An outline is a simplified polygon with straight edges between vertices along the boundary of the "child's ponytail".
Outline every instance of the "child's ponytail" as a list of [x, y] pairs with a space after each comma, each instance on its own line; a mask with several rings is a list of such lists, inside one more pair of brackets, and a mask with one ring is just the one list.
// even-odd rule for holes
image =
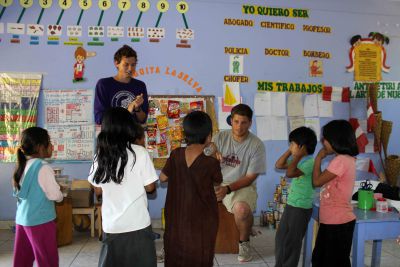
[[19, 183], [23, 174], [26, 164], [27, 160], [23, 152], [22, 148], [18, 148], [17, 153], [17, 162], [18, 160], [17, 166], [14, 172], [13, 179], [13, 186], [19, 190], [20, 190], [20, 185]]

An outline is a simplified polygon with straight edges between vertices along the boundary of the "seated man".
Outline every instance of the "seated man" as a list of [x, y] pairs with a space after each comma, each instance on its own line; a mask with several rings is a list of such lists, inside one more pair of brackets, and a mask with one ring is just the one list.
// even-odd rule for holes
[[256, 136], [249, 132], [252, 122], [253, 111], [250, 107], [244, 104], [239, 104], [232, 109], [230, 118], [232, 129], [218, 133], [213, 139], [213, 141], [218, 151], [217, 156], [220, 159], [223, 177], [223, 184], [216, 190], [217, 200], [222, 200], [228, 211], [233, 213], [240, 237], [238, 261], [242, 262], [246, 262], [252, 259], [250, 252], [249, 239], [252, 230], [253, 220], [253, 212], [256, 207], [257, 196], [256, 179], [260, 173], [266, 172], [266, 161], [265, 148], [263, 142]]

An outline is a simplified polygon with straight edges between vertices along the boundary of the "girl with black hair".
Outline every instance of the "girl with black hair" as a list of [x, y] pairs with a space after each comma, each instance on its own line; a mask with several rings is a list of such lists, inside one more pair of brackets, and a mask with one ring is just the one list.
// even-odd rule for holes
[[14, 244], [13, 266], [33, 266], [34, 261], [41, 267], [57, 267], [59, 263], [56, 235], [56, 225], [55, 221], [56, 215], [54, 201], [59, 202], [63, 200], [63, 195], [55, 179], [53, 170], [43, 159], [51, 157], [53, 148], [47, 131], [39, 127], [32, 127], [24, 130], [21, 135], [21, 142], [17, 152], [17, 165], [13, 177], [13, 183], [14, 195], [17, 199], [16, 226], [16, 234]]
[[[319, 219], [320, 225], [312, 258], [312, 263], [313, 267], [321, 266], [326, 267], [334, 266], [351, 267], [350, 254], [352, 243], [353, 232], [356, 220], [351, 203], [352, 192], [356, 175], [356, 160], [355, 156], [359, 154], [355, 134], [353, 128], [347, 120], [333, 120], [324, 126], [322, 131], [323, 141], [322, 139], [323, 147], [319, 152], [315, 160], [313, 174], [313, 185], [316, 187], [322, 186], [320, 193], [320, 200]], [[331, 154], [335, 155], [325, 170], [321, 172], [321, 163], [324, 158]]]
[[187, 147], [173, 150], [160, 175], [160, 180], [164, 182], [168, 181], [168, 188], [165, 206], [165, 231], [164, 235], [165, 267], [208, 267], [213, 266], [214, 250], [218, 226], [218, 207], [214, 187], [219, 185], [222, 181], [222, 175], [219, 161], [215, 157], [206, 156], [203, 152], [204, 148], [211, 142], [212, 126], [211, 120], [207, 113], [200, 111], [195, 111], [190, 113], [184, 118], [183, 125]]
[[97, 188], [97, 192], [102, 191], [102, 227], [104, 231], [100, 256], [98, 266], [136, 266], [151, 267], [157, 265], [155, 247], [151, 226], [150, 216], [147, 207], [147, 197], [146, 192], [153, 192], [155, 188], [155, 182], [158, 178], [152, 162], [148, 153], [144, 147], [134, 144], [137, 137], [137, 126], [129, 111], [120, 107], [108, 109], [104, 115], [100, 133], [98, 136], [95, 156], [88, 179], [90, 183]]

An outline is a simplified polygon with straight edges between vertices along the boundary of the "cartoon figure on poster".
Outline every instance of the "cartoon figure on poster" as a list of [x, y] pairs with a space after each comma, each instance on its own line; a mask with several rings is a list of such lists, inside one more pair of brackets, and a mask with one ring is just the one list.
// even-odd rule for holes
[[390, 67], [386, 65], [386, 61], [387, 57], [386, 50], [384, 46], [389, 44], [389, 38], [386, 36], [378, 32], [370, 32], [367, 38], [362, 38], [361, 35], [357, 35], [353, 36], [350, 40], [351, 47], [349, 53], [350, 65], [346, 67], [348, 72], [354, 72], [354, 80], [359, 81], [378, 81], [382, 80], [381, 73], [382, 71], [388, 73], [390, 69]]
[[322, 61], [318, 60], [311, 60], [309, 64], [309, 73], [310, 77], [322, 77], [323, 74]]
[[77, 47], [75, 51], [74, 56], [76, 61], [74, 65], [74, 77], [73, 82], [80, 82], [85, 81], [84, 76], [85, 64], [84, 62], [87, 58], [92, 57], [96, 55], [96, 52], [91, 52], [87, 51], [82, 47]]

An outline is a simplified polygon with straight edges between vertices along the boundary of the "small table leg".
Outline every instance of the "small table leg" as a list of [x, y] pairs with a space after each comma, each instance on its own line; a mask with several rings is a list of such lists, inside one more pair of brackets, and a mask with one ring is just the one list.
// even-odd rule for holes
[[371, 267], [379, 267], [380, 265], [381, 256], [382, 240], [374, 240], [373, 243], [372, 252]]
[[356, 223], [353, 235], [353, 243], [352, 262], [352, 266], [357, 267], [364, 267], [364, 254], [365, 240], [363, 239], [364, 233], [364, 227], [359, 224]]

